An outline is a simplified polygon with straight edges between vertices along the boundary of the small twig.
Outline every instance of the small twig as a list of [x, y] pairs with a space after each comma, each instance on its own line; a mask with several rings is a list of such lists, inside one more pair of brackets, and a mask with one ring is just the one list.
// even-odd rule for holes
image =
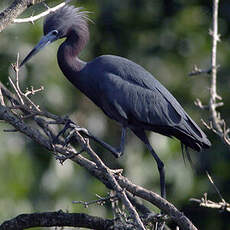
[[225, 202], [214, 202], [210, 200], [207, 199], [207, 195], [206, 193], [203, 195], [205, 196], [200, 199], [195, 198], [191, 198], [190, 201], [194, 202], [199, 203], [200, 206], [203, 207], [209, 208], [218, 209], [222, 211], [224, 210], [228, 212], [230, 212], [230, 204]]
[[42, 2], [42, 3], [46, 9], [47, 9], [51, 8], [44, 2]]
[[194, 65], [192, 71], [187, 75], [190, 76], [194, 76], [204, 74], [211, 74], [212, 72], [212, 68], [205, 69], [201, 69], [196, 65]]
[[201, 109], [208, 110], [209, 108], [209, 106], [207, 105], [203, 105], [200, 99], [198, 97], [195, 102], [194, 100], [194, 104]]
[[17, 88], [11, 78], [10, 77], [8, 78], [11, 85], [15, 91], [19, 99], [21, 104], [24, 105], [24, 102]]
[[85, 206], [85, 208], [89, 208], [88, 207], [93, 204], [105, 205], [103, 204], [107, 201], [111, 201], [110, 202], [118, 199], [118, 197], [117, 196], [113, 196], [101, 197], [98, 195], [96, 195], [100, 198], [99, 199], [91, 201], [86, 202], [84, 201], [72, 201], [73, 204], [81, 204]]
[[2, 89], [0, 85], [0, 101], [1, 105], [5, 106], [4, 98], [2, 93]]
[[44, 90], [44, 86], [39, 87], [41, 88], [35, 89], [34, 90], [33, 86], [31, 86], [31, 90], [28, 90], [27, 88], [25, 95], [25, 96], [29, 96], [30, 94], [33, 95], [38, 92], [40, 92]]
[[207, 176], [210, 182], [219, 196], [223, 203], [226, 203], [218, 188], [215, 184], [212, 178], [208, 172], [206, 171]]
[[215, 184], [212, 178], [208, 172], [206, 171], [207, 176], [211, 184], [214, 188], [220, 198], [221, 201], [219, 202], [214, 202], [210, 200], [208, 200], [207, 195], [207, 193], [204, 193], [204, 195], [201, 199], [191, 198], [190, 201], [193, 201], [199, 203], [200, 206], [208, 208], [213, 208], [222, 210], [226, 210], [226, 211], [230, 212], [230, 204], [226, 202], [222, 195], [221, 195], [220, 191], [216, 185]]
[[[39, 106], [34, 103], [28, 96], [29, 94], [27, 96], [27, 93], [23, 93], [21, 89], [20, 90], [19, 77], [19, 52], [17, 56], [17, 60], [16, 64], [12, 64], [12, 66], [15, 72], [16, 78], [16, 84], [14, 84], [14, 83], [10, 77], [9, 76], [9, 80], [14, 89], [17, 94], [17, 95], [19, 98], [22, 105], [26, 104], [25, 103], [23, 99], [24, 97], [30, 105], [36, 109], [34, 110], [40, 111]], [[36, 91], [41, 91], [43, 89], [42, 87], [38, 90], [33, 90], [33, 95], [35, 92]], [[31, 92], [30, 94], [32, 94]]]
[[46, 16], [51, 13], [56, 11], [66, 5], [73, 0], [65, 0], [67, 1], [63, 2], [56, 6], [51, 8], [47, 7], [49, 8], [45, 11], [35, 16], [27, 17], [29, 18], [24, 18], [14, 19], [14, 23], [24, 23], [28, 22], [33, 24], [35, 21], [41, 18]]
[[59, 155], [58, 153], [54, 153], [56, 160], [59, 160], [60, 164], [62, 164], [68, 159], [72, 159], [78, 155], [79, 155], [85, 151], [83, 149], [79, 151], [78, 152], [73, 154], [74, 153], [71, 153], [67, 155], [67, 154], [63, 156], [64, 155]]
[[18, 130], [14, 129], [4, 129], [3, 132], [18, 132]]

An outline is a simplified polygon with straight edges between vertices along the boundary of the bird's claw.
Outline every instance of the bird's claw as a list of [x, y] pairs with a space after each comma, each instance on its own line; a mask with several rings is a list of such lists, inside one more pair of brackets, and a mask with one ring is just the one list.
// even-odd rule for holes
[[65, 147], [70, 143], [72, 138], [74, 137], [75, 133], [75, 132], [79, 132], [85, 134], [86, 136], [90, 136], [90, 135], [87, 129], [85, 128], [83, 128], [77, 125], [72, 121], [69, 118], [68, 120], [67, 118], [66, 123], [64, 127], [58, 134], [54, 139], [53, 142], [54, 144], [59, 143], [59, 137], [61, 136], [69, 129], [71, 130], [65, 139], [64, 142], [63, 146]]
[[111, 153], [117, 158], [120, 158], [123, 154], [123, 153], [120, 149], [119, 147], [119, 149], [115, 148], [114, 150], [116, 150]]
[[113, 174], [115, 174], [119, 175], [123, 173], [123, 169], [114, 169], [112, 170], [111, 170]]

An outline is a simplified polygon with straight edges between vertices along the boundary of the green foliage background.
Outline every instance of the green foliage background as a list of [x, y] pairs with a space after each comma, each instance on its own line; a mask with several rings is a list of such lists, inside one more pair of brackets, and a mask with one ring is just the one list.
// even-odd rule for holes
[[[219, 200], [217, 196], [204, 173], [205, 169], [209, 170], [222, 194], [228, 202], [230, 195], [230, 154], [227, 148], [221, 143], [220, 139], [202, 125], [200, 119], [208, 120], [209, 116], [208, 111], [202, 111], [193, 104], [194, 100], [199, 97], [204, 103], [208, 103], [210, 82], [209, 76], [187, 77], [195, 63], [204, 69], [210, 67], [211, 47], [211, 38], [208, 33], [212, 23], [212, 1], [196, 0], [108, 0], [84, 0], [71, 3], [77, 6], [82, 6], [87, 10], [91, 11], [90, 18], [95, 22], [90, 24], [91, 40], [80, 56], [86, 61], [103, 54], [113, 54], [128, 58], [142, 65], [166, 86], [170, 90], [191, 116], [206, 132], [213, 144], [212, 148], [205, 152], [199, 153], [191, 152], [196, 168], [192, 169], [183, 162], [179, 142], [150, 132], [149, 137], [154, 148], [165, 164], [168, 199], [187, 215], [199, 229], [228, 229], [230, 222], [229, 213], [202, 208], [188, 200], [192, 197], [200, 198], [207, 191], [210, 199]], [[82, 200], [87, 201], [95, 199], [95, 193], [105, 197], [108, 190], [100, 183], [79, 166], [67, 161], [62, 165], [57, 162], [52, 155], [32, 141], [19, 133], [7, 133], [2, 130], [11, 128], [8, 124], [0, 123], [0, 221], [9, 219], [21, 213], [28, 213], [39, 211], [67, 210], [71, 212], [86, 212], [93, 215], [112, 217], [109, 206], [105, 207], [91, 206], [86, 209], [80, 205], [72, 204], [72, 200]], [[48, 47], [31, 60], [20, 72], [20, 81], [22, 89], [32, 85], [37, 88], [43, 85], [45, 90], [34, 97], [34, 101], [42, 108], [59, 115], [68, 115], [80, 125], [86, 127], [99, 137], [115, 146], [119, 144], [120, 136], [120, 127], [114, 122], [110, 120], [94, 105], [65, 79], [57, 65], [56, 54], [57, 49], [62, 41], [58, 41]], [[130, 132], [128, 138], [124, 156], [117, 160], [109, 153], [99, 146], [92, 143], [94, 148], [109, 166], [116, 168], [125, 168], [124, 172], [133, 182], [159, 193], [159, 177], [155, 163], [151, 156], [141, 142]], [[13, 76], [10, 64], [15, 62], [18, 51], [22, 59], [33, 47], [42, 35], [42, 20], [38, 20], [34, 25], [28, 24], [10, 25], [0, 36], [0, 80], [8, 85], [8, 75]], [[218, 62], [221, 66], [218, 76], [218, 93], [223, 97], [225, 104], [220, 110], [228, 125], [230, 109], [229, 92], [230, 81], [229, 77], [230, 69], [229, 65], [230, 55], [230, 3], [226, 1], [220, 1], [220, 10], [219, 27], [222, 42], [218, 44]], [[23, 16], [30, 16], [33, 12], [37, 13], [45, 9], [42, 5], [38, 5], [25, 12]], [[0, 4], [0, 9], [4, 9], [10, 1], [2, 0]], [[51, 7], [61, 1], [46, 1]]]

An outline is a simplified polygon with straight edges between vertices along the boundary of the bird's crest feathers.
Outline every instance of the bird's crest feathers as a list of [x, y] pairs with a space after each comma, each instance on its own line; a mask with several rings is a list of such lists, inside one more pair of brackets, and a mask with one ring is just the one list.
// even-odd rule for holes
[[60, 9], [48, 15], [45, 20], [43, 28], [44, 32], [45, 35], [51, 31], [53, 30], [57, 30], [61, 33], [63, 37], [67, 34], [70, 27], [74, 27], [79, 30], [88, 31], [88, 21], [92, 22], [92, 20], [88, 17], [89, 11], [85, 11], [81, 10], [84, 8], [80, 7], [76, 8], [74, 6], [66, 5]]

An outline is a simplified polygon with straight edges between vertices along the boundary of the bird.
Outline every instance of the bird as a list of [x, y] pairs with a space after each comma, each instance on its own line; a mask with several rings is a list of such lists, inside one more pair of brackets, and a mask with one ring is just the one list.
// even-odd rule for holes
[[89, 40], [89, 21], [88, 12], [79, 7], [75, 7], [70, 5], [66, 5], [60, 9], [46, 16], [43, 26], [44, 35], [39, 42], [24, 59], [21, 63], [19, 69], [33, 56], [46, 46], [51, 43], [59, 39], [65, 38], [64, 42], [58, 47], [57, 57], [58, 65], [65, 76], [70, 82], [93, 102], [110, 118], [116, 121], [121, 125], [122, 129], [121, 139], [119, 148], [115, 148], [105, 143], [105, 146], [109, 148], [117, 158], [123, 154], [125, 144], [126, 130], [129, 129], [143, 142], [156, 161], [160, 177], [160, 182], [161, 196], [166, 199], [165, 171], [163, 163], [152, 147], [145, 132], [152, 131], [171, 138], [176, 138], [181, 142], [182, 154], [184, 150], [189, 157], [188, 147], [199, 152], [212, 146], [206, 135], [190, 117], [171, 93], [149, 72], [139, 65], [130, 60], [123, 57], [112, 55], [101, 55], [90, 61], [86, 62], [79, 58], [79, 54], [85, 47]]

